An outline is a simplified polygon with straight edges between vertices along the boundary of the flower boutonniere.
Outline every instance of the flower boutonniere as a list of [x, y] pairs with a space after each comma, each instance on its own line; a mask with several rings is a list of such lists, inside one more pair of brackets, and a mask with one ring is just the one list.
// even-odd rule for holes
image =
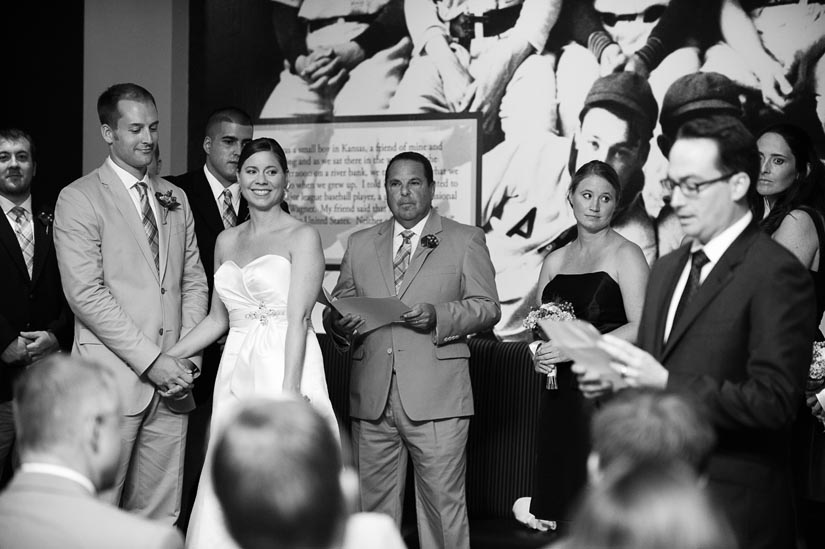
[[50, 212], [45, 211], [41, 211], [37, 216], [37, 218], [44, 227], [47, 235], [50, 234], [51, 229], [54, 221], [54, 214]]
[[172, 191], [169, 190], [164, 193], [156, 192], [155, 195], [158, 201], [163, 208], [162, 223], [166, 224], [168, 212], [177, 210], [181, 206], [176, 197], [172, 195]]
[[439, 241], [437, 237], [433, 234], [424, 235], [421, 239], [421, 245], [427, 248], [435, 248], [439, 245]]

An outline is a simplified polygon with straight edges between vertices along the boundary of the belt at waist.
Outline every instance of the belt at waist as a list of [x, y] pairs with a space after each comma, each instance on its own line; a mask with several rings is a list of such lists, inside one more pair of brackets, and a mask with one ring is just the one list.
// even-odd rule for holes
[[[474, 38], [479, 38], [499, 35], [513, 27], [518, 19], [522, 5], [518, 4], [509, 7], [488, 11], [479, 16], [468, 13], [463, 13], [449, 21], [449, 27], [450, 35], [463, 45]], [[480, 24], [484, 36], [476, 36], [476, 23]]]
[[372, 14], [354, 14], [345, 16], [312, 20], [307, 20], [307, 24], [308, 32], [313, 32], [324, 27], [341, 22], [354, 22], [369, 23], [373, 21], [376, 15]]
[[256, 309], [237, 309], [229, 312], [230, 325], [236, 327], [242, 327], [254, 323], [259, 323], [266, 326], [269, 322], [286, 322], [286, 307], [270, 307], [264, 304], [260, 304]]

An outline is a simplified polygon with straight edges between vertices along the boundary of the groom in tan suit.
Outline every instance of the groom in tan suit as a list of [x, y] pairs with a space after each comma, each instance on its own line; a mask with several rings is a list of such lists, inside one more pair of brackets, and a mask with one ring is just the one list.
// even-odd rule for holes
[[493, 327], [500, 315], [493, 268], [482, 230], [443, 218], [430, 208], [435, 191], [432, 166], [426, 157], [412, 151], [397, 154], [387, 166], [385, 186], [392, 219], [351, 235], [333, 295], [340, 298], [356, 296], [379, 297], [396, 296], [409, 306], [402, 321], [362, 335], [357, 330], [363, 319], [349, 315], [343, 317], [327, 308], [324, 325], [340, 347], [354, 346], [350, 390], [353, 448], [359, 471], [362, 510], [387, 513], [400, 527], [408, 455], [412, 460], [415, 476], [419, 537], [421, 549], [444, 548], [454, 549], [469, 548], [469, 529], [465, 498], [465, 450], [473, 407], [466, 336]]
[[176, 360], [163, 353], [205, 316], [207, 305], [207, 284], [198, 253], [191, 211], [184, 192], [165, 180], [146, 174], [157, 144], [158, 117], [155, 102], [148, 90], [134, 84], [116, 84], [105, 91], [97, 101], [102, 135], [110, 150], [102, 166], [66, 187], [60, 194], [55, 211], [55, 244], [65, 295], [76, 316], [73, 352], [113, 368], [125, 411], [121, 429], [123, 449], [111, 501], [142, 515], [173, 523], [179, 512], [183, 448], [188, 420], [178, 395], [188, 395], [196, 369], [190, 360]]

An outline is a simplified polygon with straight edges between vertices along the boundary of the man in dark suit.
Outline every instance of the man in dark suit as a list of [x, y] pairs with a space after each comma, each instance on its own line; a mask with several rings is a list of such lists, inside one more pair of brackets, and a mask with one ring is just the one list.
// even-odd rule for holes
[[[782, 548], [794, 546], [794, 503], [789, 458], [790, 428], [801, 402], [812, 350], [815, 301], [811, 277], [792, 254], [764, 234], [749, 209], [758, 175], [759, 158], [753, 137], [736, 117], [716, 116], [688, 121], [679, 130], [669, 155], [668, 178], [662, 181], [683, 230], [692, 241], [659, 260], [651, 272], [638, 338], [639, 348], [606, 336], [603, 346], [619, 364], [618, 369], [630, 385], [650, 385], [686, 393], [707, 409], [719, 442], [708, 463], [709, 488], [730, 520], [742, 548]], [[580, 385], [592, 396], [606, 389], [606, 383], [584, 373]]]
[[71, 313], [63, 295], [51, 233], [52, 211], [43, 209], [32, 199], [31, 184], [36, 171], [35, 147], [31, 137], [18, 128], [0, 129], [0, 204], [3, 214], [0, 224], [0, 277], [3, 281], [3, 290], [0, 294], [0, 421], [0, 484], [14, 441], [14, 427], [12, 409], [12, 382], [24, 366], [62, 347], [68, 350], [71, 340]]
[[[252, 120], [247, 113], [237, 107], [224, 107], [213, 112], [207, 120], [203, 144], [206, 160], [202, 167], [178, 176], [165, 177], [185, 191], [191, 207], [195, 223], [195, 230], [201, 259], [207, 278], [210, 303], [214, 284], [214, 250], [217, 237], [220, 232], [245, 220], [248, 216], [248, 207], [241, 195], [237, 177], [238, 159], [243, 146], [253, 138]], [[184, 465], [183, 496], [181, 515], [178, 523], [185, 531], [197, 489], [197, 484], [205, 457], [206, 437], [212, 410], [212, 396], [221, 353], [221, 345], [216, 343], [204, 349], [202, 374], [194, 386], [193, 395], [198, 408], [190, 414], [186, 445], [186, 461]], [[282, 208], [287, 211], [286, 205], [282, 202]]]
[[469, 548], [469, 531], [464, 489], [465, 454], [470, 418], [474, 411], [468, 363], [469, 351], [465, 336], [491, 328], [500, 316], [493, 268], [482, 230], [443, 218], [430, 208], [435, 191], [432, 166], [426, 157], [412, 151], [397, 154], [387, 165], [385, 187], [392, 218], [350, 236], [333, 296], [340, 297], [397, 297], [410, 307], [400, 321], [363, 335], [357, 331], [363, 319], [352, 315], [341, 316], [328, 308], [325, 312], [325, 325], [339, 346], [354, 346], [350, 390], [353, 452], [359, 469], [362, 510], [387, 513], [400, 525], [408, 454], [412, 459], [415, 475], [419, 538], [421, 548]]
[[75, 549], [96, 549], [123, 548], [182, 549], [182, 536], [171, 526], [153, 522], [118, 509], [96, 497], [100, 491], [111, 487], [115, 482], [121, 448], [120, 428], [122, 408], [115, 377], [109, 368], [74, 357], [53, 356], [25, 371], [15, 386], [15, 405], [21, 460], [21, 466], [8, 488], [0, 496], [0, 546], [7, 549], [50, 548]]

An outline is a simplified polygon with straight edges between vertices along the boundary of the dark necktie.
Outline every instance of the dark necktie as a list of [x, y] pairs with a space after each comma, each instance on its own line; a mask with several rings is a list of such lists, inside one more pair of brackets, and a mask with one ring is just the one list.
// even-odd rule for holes
[[28, 213], [23, 207], [15, 206], [11, 211], [15, 218], [15, 233], [23, 255], [30, 278], [31, 278], [33, 269], [34, 249], [34, 238], [32, 225], [29, 221], [28, 217]]
[[398, 250], [395, 256], [393, 264], [394, 270], [394, 277], [396, 293], [397, 294], [402, 284], [404, 276], [409, 264], [411, 253], [411, 238], [415, 233], [409, 230], [405, 230], [401, 234], [403, 241]]
[[698, 291], [701, 284], [701, 270], [709, 261], [708, 257], [701, 249], [692, 254], [691, 261], [691, 267], [686, 285], [677, 307], [674, 317], [673, 326], [676, 326], [680, 317], [684, 312], [688, 304]]
[[142, 224], [147, 237], [148, 242], [153, 255], [156, 268], [159, 272], [159, 248], [158, 231], [155, 218], [149, 203], [146, 183], [142, 181], [138, 181], [132, 187], [136, 187], [140, 196], [140, 202], [142, 218]]
[[222, 193], [223, 198], [222, 219], [225, 229], [233, 227], [237, 224], [237, 216], [232, 204], [232, 194], [229, 189], [225, 189]]

